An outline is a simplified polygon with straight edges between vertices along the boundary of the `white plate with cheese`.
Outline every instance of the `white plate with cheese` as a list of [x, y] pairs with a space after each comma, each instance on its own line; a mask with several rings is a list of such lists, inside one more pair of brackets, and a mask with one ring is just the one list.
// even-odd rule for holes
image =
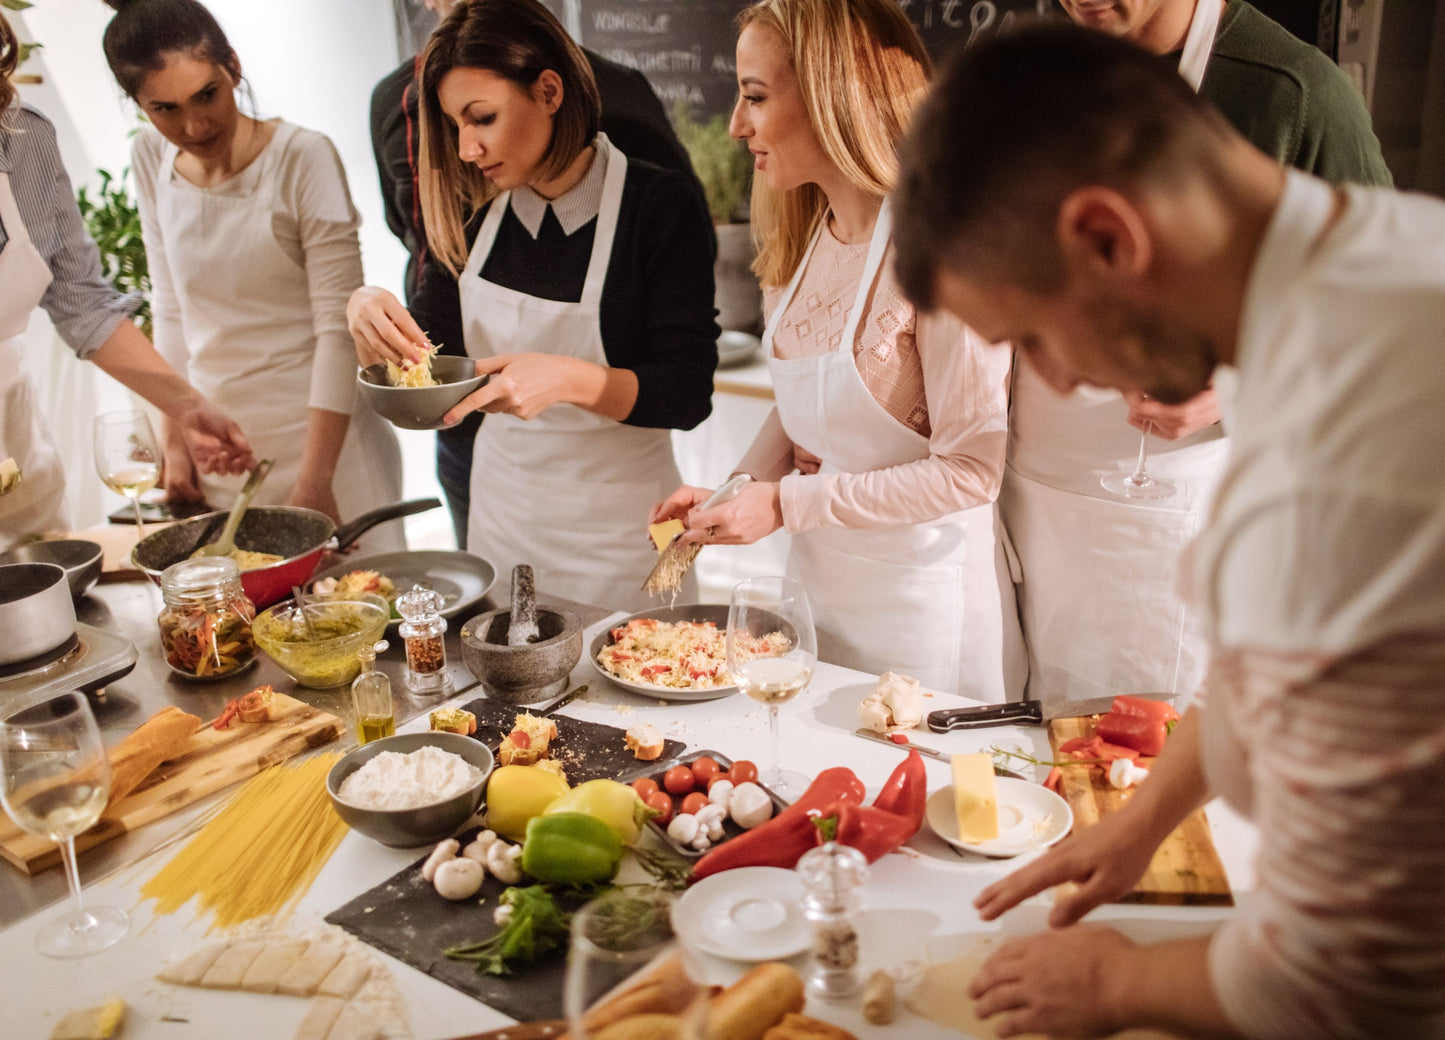
[[1073, 814], [1065, 800], [1041, 785], [1022, 780], [999, 777], [994, 780], [998, 821], [998, 837], [980, 841], [966, 840], [961, 833], [959, 809], [952, 784], [930, 794], [926, 808], [926, 814], [930, 827], [947, 842], [957, 848], [986, 857], [1007, 858], [1051, 846], [1068, 834], [1073, 824]]

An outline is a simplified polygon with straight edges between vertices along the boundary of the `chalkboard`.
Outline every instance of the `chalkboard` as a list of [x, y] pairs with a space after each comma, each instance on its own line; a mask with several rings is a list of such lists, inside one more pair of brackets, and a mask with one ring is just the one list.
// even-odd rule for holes
[[1064, 17], [1062, 10], [1053, 0], [895, 0], [918, 30], [935, 63], [941, 62], [953, 48], [970, 43], [1008, 27], [1023, 19], [1036, 19], [1044, 17]]

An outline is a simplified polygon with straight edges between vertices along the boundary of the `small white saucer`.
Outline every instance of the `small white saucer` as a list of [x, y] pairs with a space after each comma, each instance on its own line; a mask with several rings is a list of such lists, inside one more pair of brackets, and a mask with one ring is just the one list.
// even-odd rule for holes
[[945, 841], [959, 849], [992, 858], [1007, 858], [1051, 846], [1068, 834], [1073, 824], [1073, 813], [1065, 800], [1041, 785], [1024, 780], [996, 777], [1000, 832], [998, 837], [984, 842], [967, 842], [960, 838], [952, 784], [933, 793], [927, 801], [926, 814], [930, 827]]
[[735, 961], [764, 961], [790, 957], [808, 948], [812, 937], [802, 910], [804, 891], [801, 880], [794, 871], [770, 867], [746, 867], [725, 871], [702, 880], [690, 888], [675, 904], [672, 913], [673, 929], [683, 942], [705, 952]]

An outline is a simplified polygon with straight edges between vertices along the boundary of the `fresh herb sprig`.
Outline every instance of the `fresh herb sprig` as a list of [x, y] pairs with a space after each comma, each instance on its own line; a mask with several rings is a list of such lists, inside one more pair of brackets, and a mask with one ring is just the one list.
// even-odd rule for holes
[[688, 860], [666, 851], [633, 847], [632, 852], [640, 866], [654, 879], [656, 887], [671, 891], [680, 891], [686, 888], [690, 879], [691, 864]]
[[1111, 760], [1102, 758], [1088, 759], [1080, 759], [1070, 758], [1062, 760], [1043, 759], [1023, 751], [991, 745], [988, 752], [997, 765], [1006, 765], [1008, 759], [1017, 759], [1033, 765], [1053, 768], [1067, 766], [1101, 764], [1108, 764]]
[[545, 886], [534, 885], [525, 887], [510, 887], [501, 894], [500, 903], [511, 908], [511, 915], [498, 933], [488, 940], [446, 948], [445, 955], [453, 959], [474, 961], [478, 972], [499, 976], [508, 976], [530, 965], [554, 950], [564, 947], [568, 940], [571, 915], [561, 909]]

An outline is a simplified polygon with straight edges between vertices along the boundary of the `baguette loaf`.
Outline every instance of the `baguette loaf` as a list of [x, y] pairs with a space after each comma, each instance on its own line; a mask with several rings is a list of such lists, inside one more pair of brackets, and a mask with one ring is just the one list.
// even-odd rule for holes
[[108, 805], [113, 805], [137, 788], [161, 763], [177, 755], [201, 723], [200, 719], [169, 705], [144, 723], [110, 751], [112, 782]]
[[767, 1031], [791, 1012], [801, 1012], [805, 1004], [804, 985], [797, 972], [786, 964], [770, 962], [757, 965], [735, 983], [713, 998], [707, 1025], [707, 1040], [762, 1040]]
[[[625, 1018], [664, 1015], [675, 1015], [685, 1010], [699, 994], [699, 988], [686, 976], [680, 956], [673, 956], [661, 963], [620, 994], [588, 1011], [584, 1019], [589, 1036], [602, 1031]], [[566, 1040], [567, 1033], [557, 1039]]]
[[796, 1013], [788, 1013], [780, 1022], [769, 1029], [764, 1035], [764, 1040], [857, 1040], [855, 1035], [846, 1030], [815, 1018]]
[[686, 1040], [682, 1016], [672, 1014], [646, 1013], [627, 1016], [589, 1035], [594, 1040]]

